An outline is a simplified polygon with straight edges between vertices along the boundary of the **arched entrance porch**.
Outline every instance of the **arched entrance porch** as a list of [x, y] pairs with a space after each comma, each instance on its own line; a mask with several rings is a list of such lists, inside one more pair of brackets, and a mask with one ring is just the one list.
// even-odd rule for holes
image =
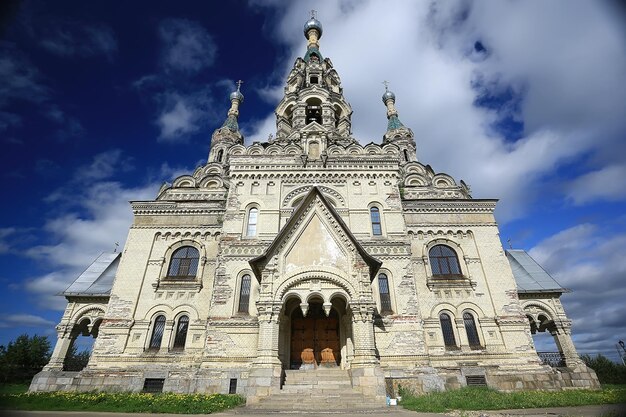
[[333, 297], [330, 301], [326, 301], [320, 296], [313, 296], [303, 303], [298, 296], [290, 296], [284, 304], [280, 319], [279, 356], [283, 369], [348, 368], [354, 356], [354, 352], [352, 332], [352, 315], [345, 299], [340, 296]]

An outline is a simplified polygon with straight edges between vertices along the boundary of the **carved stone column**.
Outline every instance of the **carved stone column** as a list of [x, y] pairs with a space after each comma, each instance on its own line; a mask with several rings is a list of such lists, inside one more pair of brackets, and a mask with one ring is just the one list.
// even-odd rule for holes
[[354, 359], [350, 366], [350, 371], [353, 387], [357, 389], [367, 396], [375, 398], [380, 401], [383, 401], [385, 397], [385, 387], [384, 374], [376, 357], [373, 321], [373, 316], [375, 309], [375, 305], [373, 301], [350, 305], [352, 312], [352, 326], [354, 345]]
[[49, 371], [54, 370], [58, 371], [62, 370], [67, 353], [71, 346], [76, 336], [72, 334], [69, 328], [69, 325], [60, 325], [56, 328], [58, 336], [55, 346], [48, 363], [42, 370]]
[[281, 305], [268, 301], [264, 301], [258, 300], [257, 307], [259, 323], [259, 332], [257, 354], [251, 369], [248, 380], [247, 399], [247, 404], [254, 404], [258, 402], [260, 398], [265, 397], [280, 390], [280, 385], [282, 373], [282, 365], [278, 356], [279, 350], [280, 315]]
[[571, 338], [571, 324], [567, 323], [561, 323], [556, 325], [556, 328], [550, 331], [561, 354], [563, 355], [566, 366], [571, 367], [575, 367], [581, 364], [582, 362], [577, 352], [574, 344]]
[[374, 366], [378, 364], [375, 352], [375, 347], [373, 323], [373, 317], [375, 306], [373, 303], [368, 303], [364, 304], [351, 305], [352, 313], [352, 325], [354, 349], [354, 359], [352, 362], [351, 368]]

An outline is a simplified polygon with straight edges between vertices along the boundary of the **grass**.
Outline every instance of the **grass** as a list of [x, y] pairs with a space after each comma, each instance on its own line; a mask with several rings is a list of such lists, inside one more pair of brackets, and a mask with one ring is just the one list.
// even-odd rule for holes
[[499, 392], [490, 388], [478, 387], [466, 387], [461, 389], [443, 392], [437, 392], [419, 396], [413, 396], [404, 392], [401, 404], [404, 408], [415, 411], [430, 412], [443, 412], [451, 410], [488, 410], [578, 406], [582, 405], [615, 404], [626, 403], [626, 385], [604, 385], [601, 390], [571, 390], [554, 392], [540, 391], [524, 391], [508, 393]]
[[0, 392], [0, 410], [37, 410], [60, 411], [94, 411], [140, 413], [206, 414], [218, 412], [244, 404], [246, 399], [238, 395], [213, 394], [209, 395], [193, 394], [179, 394], [165, 393], [161, 394], [129, 393], [81, 392], [76, 392], [16, 393], [10, 393], [8, 389]]

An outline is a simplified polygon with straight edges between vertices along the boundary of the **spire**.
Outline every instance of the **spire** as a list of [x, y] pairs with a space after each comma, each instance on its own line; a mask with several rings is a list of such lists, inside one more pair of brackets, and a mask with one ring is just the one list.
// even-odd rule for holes
[[319, 40], [322, 35], [322, 25], [320, 21], [316, 19], [316, 11], [311, 9], [311, 18], [305, 23], [304, 28], [304, 34], [308, 41], [307, 50], [304, 59], [306, 63], [310, 60], [311, 56], [316, 55], [320, 61], [323, 59], [319, 50]]
[[387, 130], [384, 136], [385, 141], [388, 141], [399, 136], [406, 136], [413, 137], [413, 134], [411, 130], [405, 127], [399, 119], [397, 111], [395, 107], [395, 103], [396, 95], [388, 89], [389, 81], [383, 81], [385, 88], [385, 92], [382, 97], [383, 102], [387, 108], [387, 115], [388, 121]]
[[239, 129], [238, 124], [238, 119], [239, 113], [238, 109], [240, 104], [244, 102], [244, 97], [240, 90], [241, 84], [243, 84], [243, 80], [239, 80], [236, 82], [237, 86], [237, 90], [230, 94], [231, 106], [228, 112], [227, 118], [222, 126], [227, 128], [233, 132], [238, 132]]

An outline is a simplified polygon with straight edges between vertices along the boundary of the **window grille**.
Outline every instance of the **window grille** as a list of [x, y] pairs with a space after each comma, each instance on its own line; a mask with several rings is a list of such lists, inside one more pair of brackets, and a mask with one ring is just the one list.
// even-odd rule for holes
[[443, 312], [440, 316], [440, 322], [442, 330], [444, 341], [446, 348], [456, 348], [457, 346], [452, 325], [451, 319], [449, 315]]
[[160, 348], [163, 335], [166, 321], [165, 316], [161, 315], [155, 319], [153, 331], [152, 336], [150, 342], [149, 348], [158, 350]]
[[390, 295], [388, 279], [387, 275], [381, 273], [378, 277], [378, 282], [380, 299], [381, 303], [381, 313], [388, 312], [392, 312]]
[[448, 277], [460, 277], [461, 273], [460, 266], [456, 252], [448, 246], [444, 245], [436, 245], [429, 250], [429, 255], [433, 276]]
[[380, 212], [378, 207], [373, 207], [371, 208], [370, 209], [370, 215], [372, 227], [372, 234], [375, 235], [382, 235], [382, 232], [380, 216]]
[[466, 375], [466, 382], [468, 386], [487, 386], [486, 377], [483, 375], [471, 375], [473, 376], [468, 375], [467, 377]]
[[155, 378], [146, 378], [144, 381], [143, 392], [146, 393], [160, 393], [163, 391], [164, 383], [165, 379]]
[[463, 317], [464, 323], [470, 347], [474, 349], [477, 349], [481, 347], [480, 340], [478, 334], [476, 324], [473, 315], [467, 312], [462, 315]]
[[185, 347], [186, 339], [188, 331], [189, 323], [189, 317], [185, 315], [180, 317], [176, 330], [173, 348], [176, 349], [182, 349]]
[[240, 294], [238, 312], [244, 313], [248, 313], [249, 309], [249, 303], [251, 287], [251, 278], [249, 274], [245, 274], [241, 279]]
[[199, 258], [199, 252], [195, 247], [189, 246], [185, 246], [178, 249], [173, 253], [168, 272], [168, 277], [173, 277], [184, 278], [195, 277], [197, 273]]
[[246, 235], [249, 236], [256, 236], [257, 232], [258, 210], [257, 208], [250, 208], [248, 216], [247, 231]]

